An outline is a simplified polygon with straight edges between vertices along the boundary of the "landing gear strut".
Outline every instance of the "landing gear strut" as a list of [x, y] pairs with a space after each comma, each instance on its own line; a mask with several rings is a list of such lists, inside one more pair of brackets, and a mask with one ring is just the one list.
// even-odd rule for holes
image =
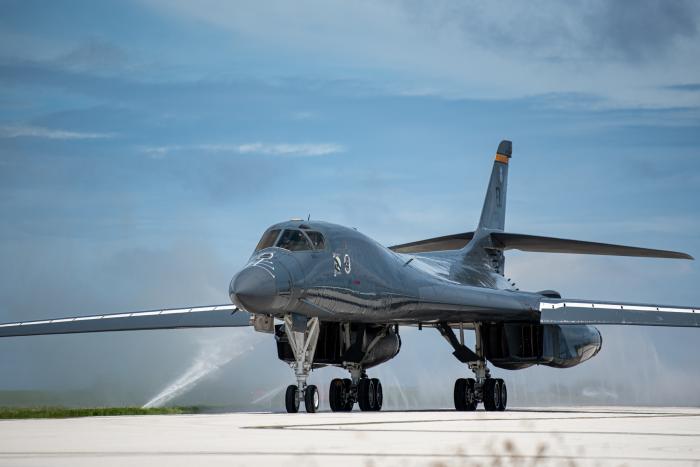
[[288, 385], [285, 396], [285, 405], [288, 413], [297, 413], [303, 398], [306, 411], [310, 413], [316, 412], [319, 407], [319, 397], [317, 387], [313, 385], [307, 385], [307, 380], [313, 364], [313, 360], [319, 335], [319, 321], [317, 317], [309, 319], [303, 316], [295, 314], [289, 314], [284, 316], [284, 328], [294, 355], [294, 361], [290, 364], [294, 370], [298, 385]]
[[484, 356], [480, 324], [475, 322], [476, 345], [474, 353], [464, 345], [464, 332], [461, 327], [459, 341], [447, 323], [439, 323], [437, 328], [454, 349], [453, 355], [462, 362], [467, 364], [474, 374], [476, 378], [460, 378], [455, 381], [454, 390], [454, 401], [455, 409], [459, 411], [472, 411], [476, 410], [478, 403], [483, 402], [486, 411], [505, 411], [507, 404], [507, 387], [504, 379], [492, 379]]

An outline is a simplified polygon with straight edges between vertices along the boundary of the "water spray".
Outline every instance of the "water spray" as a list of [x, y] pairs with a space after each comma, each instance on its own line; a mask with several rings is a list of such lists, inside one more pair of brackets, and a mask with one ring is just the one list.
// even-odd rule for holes
[[224, 366], [253, 348], [250, 342], [250, 337], [244, 337], [235, 342], [235, 348], [220, 341], [206, 341], [202, 347], [198, 355], [188, 369], [180, 376], [144, 405], [143, 408], [159, 407], [163, 406], [175, 398], [189, 391], [202, 380]]

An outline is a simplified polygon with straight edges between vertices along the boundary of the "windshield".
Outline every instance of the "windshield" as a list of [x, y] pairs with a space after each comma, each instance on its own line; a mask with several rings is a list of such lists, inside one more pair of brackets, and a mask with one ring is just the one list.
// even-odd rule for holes
[[286, 229], [282, 234], [276, 246], [291, 251], [298, 251], [311, 250], [312, 247], [307, 238], [300, 230], [296, 230]]
[[305, 231], [311, 241], [314, 249], [319, 250], [324, 249], [325, 245], [324, 238], [322, 234], [316, 231]]
[[261, 239], [255, 249], [256, 252], [265, 248], [273, 246], [280, 232], [280, 229], [273, 229], [275, 230], [270, 230], [264, 233]]

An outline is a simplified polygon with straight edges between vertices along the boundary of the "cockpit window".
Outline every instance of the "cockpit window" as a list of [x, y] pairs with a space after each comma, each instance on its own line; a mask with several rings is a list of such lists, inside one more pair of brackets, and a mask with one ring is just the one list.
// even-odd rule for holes
[[299, 251], [310, 250], [313, 248], [304, 234], [299, 230], [286, 229], [282, 234], [276, 246], [291, 251]]
[[255, 249], [257, 251], [273, 246], [280, 232], [280, 229], [276, 229], [265, 232], [262, 237]]
[[315, 250], [320, 250], [324, 249], [325, 245], [324, 237], [320, 232], [314, 231], [305, 231], [311, 241]]

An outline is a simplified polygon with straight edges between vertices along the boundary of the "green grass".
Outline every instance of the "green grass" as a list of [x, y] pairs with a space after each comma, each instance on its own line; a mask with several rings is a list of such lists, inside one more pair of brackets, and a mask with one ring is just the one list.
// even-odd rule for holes
[[47, 418], [64, 418], [81, 417], [104, 416], [135, 415], [155, 415], [186, 414], [199, 413], [198, 407], [174, 407], [152, 408], [128, 407], [107, 407], [85, 408], [44, 407], [28, 408], [0, 407], [0, 419], [24, 419]]

